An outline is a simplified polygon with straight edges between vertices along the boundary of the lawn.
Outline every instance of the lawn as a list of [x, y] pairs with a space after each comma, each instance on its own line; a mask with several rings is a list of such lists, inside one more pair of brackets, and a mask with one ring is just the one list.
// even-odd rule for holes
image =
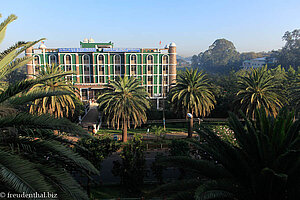
[[[185, 127], [182, 123], [179, 125], [173, 125], [171, 124], [166, 127], [166, 133], [183, 132], [187, 132], [187, 127]], [[151, 126], [154, 126], [155, 124], [152, 125], [148, 127], [145, 127], [133, 129], [129, 129], [128, 132], [128, 134], [146, 134], [148, 129], [149, 129], [149, 133], [151, 133]], [[97, 134], [116, 134], [120, 135], [122, 134], [122, 130], [118, 130], [114, 129], [103, 128], [98, 131]]]

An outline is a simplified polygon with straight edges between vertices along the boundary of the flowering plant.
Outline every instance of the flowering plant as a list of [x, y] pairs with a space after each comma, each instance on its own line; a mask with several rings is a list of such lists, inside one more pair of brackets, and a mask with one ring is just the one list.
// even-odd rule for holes
[[216, 126], [212, 129], [214, 133], [215, 133], [223, 140], [230, 143], [231, 144], [235, 146], [238, 146], [236, 139], [234, 135], [234, 133], [228, 126], [224, 125], [218, 125]]

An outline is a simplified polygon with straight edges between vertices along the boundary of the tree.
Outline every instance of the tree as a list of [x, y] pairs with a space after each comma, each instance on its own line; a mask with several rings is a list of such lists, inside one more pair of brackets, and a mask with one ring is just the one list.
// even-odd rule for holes
[[[293, 121], [294, 115], [286, 110], [281, 110], [276, 118], [268, 116], [264, 109], [256, 110], [256, 121], [244, 116], [245, 125], [240, 121], [237, 116], [230, 114], [229, 125], [234, 132], [238, 145], [235, 146], [223, 140], [211, 130], [207, 128], [203, 128], [198, 132], [203, 140], [202, 142], [194, 140], [190, 142], [198, 152], [200, 158], [180, 156], [166, 157], [159, 162], [165, 166], [170, 166], [184, 168], [194, 175], [179, 182], [173, 182], [158, 188], [155, 192], [161, 195], [170, 193], [170, 199], [208, 199], [249, 200], [271, 200], [278, 199], [297, 200], [300, 194], [300, 162], [299, 164], [300, 150], [299, 140], [300, 120]], [[173, 191], [177, 191], [175, 196]], [[211, 159], [202, 159], [207, 157]]]
[[279, 78], [275, 75], [271, 75], [269, 69], [268, 71], [267, 66], [260, 68], [250, 69], [249, 71], [245, 71], [245, 75], [240, 75], [238, 83], [239, 89], [237, 96], [237, 100], [240, 104], [241, 108], [246, 114], [246, 115], [254, 118], [255, 110], [263, 107], [268, 115], [269, 114], [276, 116], [280, 108], [287, 102], [280, 92], [280, 82]]
[[163, 127], [162, 126], [158, 126], [154, 125], [155, 126], [151, 127], [151, 131], [156, 137], [156, 138], [158, 142], [158, 138], [161, 137], [162, 137], [162, 136], [165, 132]]
[[[211, 86], [206, 76], [203, 72], [200, 72], [196, 69], [186, 70], [186, 71], [178, 76], [176, 83], [170, 90], [169, 97], [174, 106], [179, 110], [183, 110], [183, 114], [191, 113], [191, 114], [196, 116], [196, 117], [200, 116], [204, 116], [208, 115], [213, 108], [215, 103], [216, 103], [214, 95], [212, 92]], [[192, 130], [193, 124], [193, 120], [190, 120], [190, 130]], [[188, 137], [192, 137], [192, 131], [189, 131]]]
[[125, 145], [121, 154], [121, 162], [117, 160], [118, 161], [114, 161], [114, 165], [112, 171], [112, 172], [115, 176], [119, 176], [121, 179], [121, 185], [122, 185], [126, 188], [128, 193], [131, 195], [136, 195], [140, 193], [141, 191], [141, 186], [142, 186], [144, 182], [144, 178], [146, 174], [146, 162], [144, 153], [145, 149], [145, 145], [143, 144], [142, 137], [137, 135], [132, 138], [134, 139], [128, 142], [130, 143], [125, 144]]
[[[87, 173], [98, 174], [98, 170], [88, 161], [71, 150], [68, 145], [77, 145], [61, 137], [61, 131], [66, 135], [72, 136], [91, 137], [82, 128], [65, 119], [55, 119], [48, 115], [43, 115], [37, 116], [22, 111], [25, 106], [36, 99], [56, 95], [56, 92], [43, 91], [39, 91], [28, 94], [27, 91], [36, 84], [40, 84], [54, 78], [59, 78], [64, 75], [51, 75], [40, 78], [22, 81], [11, 84], [4, 82], [5, 77], [10, 73], [32, 60], [32, 57], [19, 57], [28, 48], [38, 43], [40, 40], [32, 42], [20, 42], [1, 53], [0, 54], [0, 81], [1, 81], [0, 104], [0, 191], [13, 191], [17, 193], [24, 193], [29, 194], [45, 192], [52, 192], [58, 194], [58, 199], [88, 199], [87, 195], [69, 173], [67, 170], [72, 167]], [[10, 15], [5, 21], [0, 24], [0, 43], [3, 39], [7, 25], [18, 18], [14, 15]], [[57, 135], [53, 135], [53, 130], [59, 131]]]
[[291, 32], [287, 31], [282, 38], [285, 42], [286, 42], [284, 47], [280, 50], [276, 52], [274, 52], [275, 57], [277, 58], [278, 64], [280, 64], [286, 68], [287, 68], [290, 66], [291, 66], [296, 69], [296, 68], [300, 66], [300, 29], [296, 29]]
[[123, 78], [119, 76], [114, 80], [110, 80], [110, 83], [106, 85], [103, 91], [103, 94], [98, 97], [99, 109], [103, 110], [103, 114], [105, 115], [107, 120], [107, 124], [110, 124], [118, 129], [119, 129], [121, 123], [122, 131], [122, 141], [125, 142], [127, 141], [127, 128], [130, 128], [130, 123], [134, 124], [134, 128], [141, 125], [142, 123], [146, 122], [147, 118], [146, 114], [146, 110], [150, 108], [150, 103], [149, 96], [145, 89], [135, 77], [131, 77], [129, 78], [126, 76]]
[[295, 110], [296, 108], [299, 113], [300, 105], [300, 74], [298, 74], [295, 84], [289, 88], [290, 92], [291, 100], [291, 105], [292, 105]]
[[225, 39], [217, 39], [210, 47], [209, 45], [209, 49], [204, 52], [202, 52], [198, 55], [198, 59], [197, 60], [194, 56], [192, 61], [193, 61], [192, 65], [193, 67], [197, 66], [201, 69], [205, 70], [209, 72], [221, 72], [230, 71], [233, 66], [234, 70], [239, 68], [239, 66], [236, 66], [236, 62], [240, 61], [239, 60], [239, 54], [236, 49], [233, 43], [232, 42]]
[[210, 117], [217, 118], [228, 118], [228, 111], [234, 112], [235, 105], [232, 102], [233, 99], [235, 99], [236, 94], [238, 91], [237, 83], [238, 77], [239, 72], [236, 72], [232, 71], [227, 74], [208, 74], [209, 79], [212, 84], [213, 93], [215, 94], [216, 102], [215, 107], [212, 111], [210, 115]]
[[[45, 97], [40, 99], [36, 99], [30, 107], [30, 113], [44, 114], [48, 113], [58, 118], [65, 117], [70, 117], [74, 114], [75, 108], [75, 102], [76, 94], [78, 89], [69, 82], [65, 80], [65, 76], [60, 76], [46, 81], [42, 83], [35, 85], [29, 90], [29, 94], [33, 92], [41, 91], [50, 92], [65, 92], [68, 94]], [[44, 77], [55, 74], [67, 75], [71, 73], [64, 73], [60, 67], [56, 65], [48, 65], [43, 68], [40, 68], [39, 75], [36, 77]]]

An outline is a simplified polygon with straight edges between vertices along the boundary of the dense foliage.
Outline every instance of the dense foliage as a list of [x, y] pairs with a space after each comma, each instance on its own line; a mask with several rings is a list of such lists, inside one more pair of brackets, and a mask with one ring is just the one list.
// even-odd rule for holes
[[[99, 172], [90, 162], [73, 151], [69, 145], [77, 145], [71, 141], [66, 139], [67, 136], [80, 137], [91, 137], [82, 128], [72, 123], [66, 119], [57, 119], [50, 116], [42, 114], [38, 116], [23, 112], [27, 106], [37, 99], [68, 94], [66, 91], [48, 91], [42, 90], [27, 92], [36, 85], [43, 84], [49, 80], [62, 78], [65, 74], [50, 74], [30, 80], [24, 80], [13, 83], [4, 82], [7, 75], [32, 60], [32, 57], [22, 57], [20, 56], [26, 49], [31, 47], [41, 40], [31, 42], [20, 42], [0, 53], [0, 79], [1, 83], [0, 102], [0, 191], [6, 191], [29, 194], [47, 192], [51, 192], [58, 195], [58, 199], [88, 199], [87, 194], [68, 172], [74, 169], [86, 174], [98, 174]], [[7, 25], [18, 18], [14, 15], [10, 15], [5, 21], [0, 24], [0, 43], [3, 39]]]
[[[285, 44], [282, 48], [278, 50], [274, 50], [270, 52], [247, 52], [239, 53], [232, 42], [225, 39], [218, 39], [205, 51], [193, 56], [191, 66], [194, 68], [200, 68], [200, 69], [210, 73], [219, 73], [221, 74], [228, 73], [233, 70], [236, 71], [240, 70], [242, 65], [243, 61], [258, 58], [266, 57], [266, 61], [268, 62], [270, 67], [280, 65], [287, 69], [291, 66], [292, 68], [297, 69], [300, 65], [300, 29], [296, 29], [294, 30], [285, 32], [282, 38], [285, 42]], [[275, 57], [275, 62], [271, 60]]]
[[126, 189], [129, 194], [134, 195], [138, 195], [141, 191], [141, 186], [142, 188], [144, 182], [144, 178], [146, 174], [146, 169], [145, 171], [146, 164], [144, 152], [145, 150], [145, 145], [143, 144], [142, 137], [138, 136], [136, 136], [126, 144], [123, 148], [121, 155], [121, 162], [119, 161], [114, 161], [114, 165], [112, 171], [115, 176], [119, 176], [121, 179], [121, 185], [123, 185]]
[[225, 39], [218, 39], [210, 46], [209, 46], [208, 50], [198, 53], [200, 54], [192, 56], [192, 64], [191, 64], [193, 68], [200, 68], [200, 69], [210, 73], [217, 73], [224, 74], [228, 73], [233, 70], [238, 71], [241, 67], [243, 61], [260, 57], [270, 56], [270, 53], [266, 53], [262, 52], [257, 53], [253, 52], [239, 53], [232, 42]]
[[295, 69], [299, 67], [300, 65], [300, 29], [296, 29], [290, 32], [288, 31], [283, 35], [282, 39], [286, 42], [283, 48], [278, 51], [274, 51], [273, 53], [277, 60], [277, 63], [281, 65], [286, 68], [287, 68], [290, 66], [291, 66]]
[[[256, 117], [256, 122], [249, 118], [244, 117], [245, 125], [232, 113], [229, 120], [230, 124], [230, 128], [234, 133], [238, 145], [234, 146], [221, 139], [218, 135], [208, 128], [202, 128], [199, 133], [204, 142], [194, 141], [189, 142], [195, 146], [198, 150], [199, 156], [195, 157], [179, 156], [172, 156], [162, 159], [161, 163], [168, 166], [180, 167], [194, 174], [193, 178], [167, 184], [159, 188], [156, 192], [162, 195], [170, 193], [174, 196], [170, 199], [220, 199], [267, 200], [282, 199], [295, 200], [299, 198], [300, 184], [300, 165], [299, 161], [300, 151], [299, 138], [300, 124], [299, 120], [294, 121], [294, 115], [286, 110], [281, 110], [275, 118], [267, 115], [264, 109], [257, 110]], [[207, 157], [208, 154], [212, 160], [200, 159]], [[176, 190], [176, 195], [172, 192]]]
[[102, 161], [109, 156], [114, 152], [115, 152], [120, 148], [120, 144], [111, 137], [109, 136], [102, 136], [98, 137], [99, 136], [92, 138], [83, 138], [79, 141], [77, 146], [76, 147], [76, 152], [77, 152], [92, 163], [96, 168], [100, 170]]

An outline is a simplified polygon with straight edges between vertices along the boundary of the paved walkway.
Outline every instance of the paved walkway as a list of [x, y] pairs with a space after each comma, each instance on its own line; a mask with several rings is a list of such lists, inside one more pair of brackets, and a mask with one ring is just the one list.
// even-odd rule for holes
[[90, 106], [90, 108], [88, 112], [83, 118], [81, 123], [83, 127], [92, 126], [93, 124], [97, 124], [98, 126], [99, 122], [99, 112], [97, 106], [98, 108], [98, 104], [96, 103], [91, 103]]

